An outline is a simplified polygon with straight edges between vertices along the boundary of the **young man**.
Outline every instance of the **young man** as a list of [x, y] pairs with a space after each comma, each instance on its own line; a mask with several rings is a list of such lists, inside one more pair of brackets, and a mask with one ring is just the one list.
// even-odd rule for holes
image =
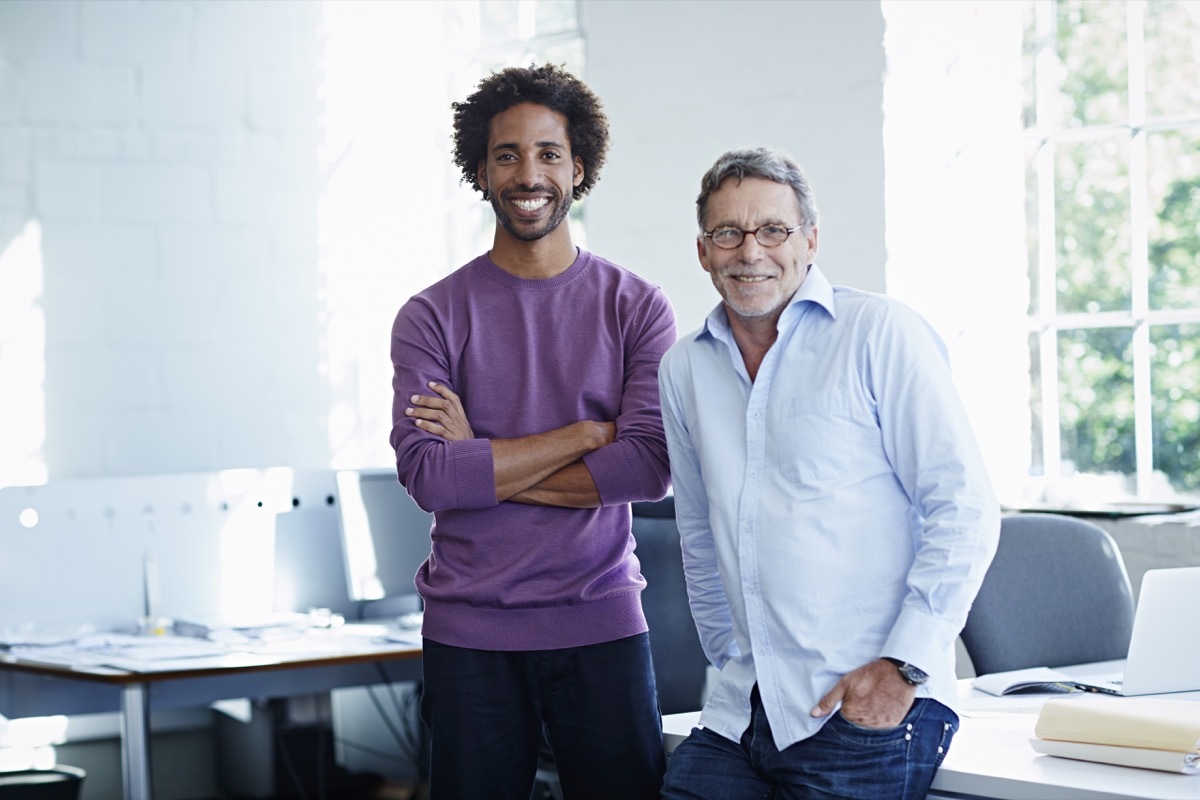
[[390, 350], [394, 368], [393, 442], [399, 478], [420, 506], [435, 513], [431, 553], [415, 580], [424, 600], [424, 691], [421, 710], [431, 736], [431, 792], [434, 799], [529, 800], [544, 728], [566, 798], [658, 798], [663, 764], [661, 729], [646, 623], [639, 599], [644, 582], [633, 549], [630, 502], [663, 497], [670, 479], [655, 376], [661, 356], [674, 341], [674, 314], [660, 289], [572, 243], [566, 219], [570, 206], [595, 184], [606, 153], [608, 128], [600, 103], [583, 83], [558, 67], [509, 68], [484, 79], [466, 101], [455, 104], [455, 164], [493, 206], [497, 223], [492, 249], [409, 300], [396, 317]]
[[831, 285], [816, 265], [818, 211], [800, 166], [781, 153], [763, 148], [725, 153], [704, 177], [697, 204], [699, 261], [723, 299], [700, 330], [681, 339], [662, 361], [660, 384], [689, 598], [704, 649], [721, 674], [695, 730], [671, 755], [664, 786], [664, 798], [923, 798], [957, 728], [954, 644], [997, 544], [1000, 512], [968, 421], [953, 385], [940, 339], [912, 310], [886, 297]]

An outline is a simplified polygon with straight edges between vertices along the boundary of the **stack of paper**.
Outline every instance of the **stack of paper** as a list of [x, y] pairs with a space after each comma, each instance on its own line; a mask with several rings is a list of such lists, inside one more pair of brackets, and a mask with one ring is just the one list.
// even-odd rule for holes
[[1043, 705], [1035, 729], [1036, 738], [1030, 741], [1035, 750], [1048, 755], [1189, 774], [1200, 774], [1200, 703], [1152, 698], [1120, 698], [1100, 696], [1085, 696], [1071, 699], [1050, 699]]

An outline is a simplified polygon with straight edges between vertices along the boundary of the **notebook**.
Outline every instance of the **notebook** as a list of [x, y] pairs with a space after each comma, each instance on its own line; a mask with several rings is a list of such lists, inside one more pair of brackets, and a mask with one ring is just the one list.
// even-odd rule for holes
[[1075, 681], [1081, 689], [1128, 696], [1200, 690], [1200, 638], [1194, 627], [1196, 610], [1200, 608], [1200, 566], [1147, 570], [1142, 580], [1124, 672], [1105, 676], [1091, 676]]

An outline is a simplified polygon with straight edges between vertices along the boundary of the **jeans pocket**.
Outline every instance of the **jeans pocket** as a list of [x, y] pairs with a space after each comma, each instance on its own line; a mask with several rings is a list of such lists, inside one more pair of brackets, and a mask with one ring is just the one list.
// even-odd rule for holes
[[897, 726], [882, 728], [872, 728], [860, 725], [848, 719], [838, 710], [830, 718], [825, 727], [835, 736], [857, 746], [874, 746], [904, 744], [911, 729], [911, 725], [906, 721]]
[[935, 769], [940, 767], [946, 756], [949, 750], [951, 742], [956, 733], [958, 726], [957, 722], [946, 721], [943, 724], [942, 736], [938, 746], [934, 764]]

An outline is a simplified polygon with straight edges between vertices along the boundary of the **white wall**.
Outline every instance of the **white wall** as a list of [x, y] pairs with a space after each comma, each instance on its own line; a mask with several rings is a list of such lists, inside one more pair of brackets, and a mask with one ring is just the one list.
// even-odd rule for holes
[[[320, 4], [283, 2], [0, 2], [0, 253], [41, 233], [40, 294], [34, 308], [44, 310], [44, 458], [50, 478], [217, 469], [230, 466], [327, 466], [317, 250], [318, 36]], [[0, 262], [0, 294], [14, 291], [15, 256]], [[2, 394], [38, 391], [6, 373]]]
[[611, 122], [612, 150], [600, 182], [585, 203], [589, 248], [655, 281], [665, 289], [675, 306], [681, 333], [696, 328], [719, 299], [695, 257], [695, 202], [701, 176], [724, 150], [766, 144], [789, 151], [807, 172], [822, 216], [818, 262], [833, 282], [874, 291], [884, 291], [883, 38], [883, 20], [878, 0], [847, 2], [836, 0], [721, 2], [647, 2], [643, 0], [581, 0], [582, 20], [587, 41], [587, 80], [603, 101]]
[[[40, 412], [0, 413], [0, 449], [41, 460], [50, 479], [113, 475], [202, 472], [238, 467], [322, 468], [331, 464], [328, 277], [321, 272], [318, 211], [323, 200], [321, 65], [321, 2], [184, 0], [165, 2], [3, 0], [0, 4], [0, 410], [21, 398]], [[682, 331], [696, 326], [718, 298], [694, 259], [694, 200], [700, 176], [723, 149], [761, 143], [787, 148], [809, 170], [823, 214], [820, 262], [835, 281], [877, 290], [884, 289], [882, 122], [883, 26], [879, 2], [705, 2], [582, 0], [581, 13], [588, 44], [588, 76], [612, 117], [613, 147], [609, 165], [586, 209], [589, 247], [663, 285], [676, 306]], [[6, 367], [23, 348], [46, 365], [19, 374]], [[402, 97], [416, 90], [399, 82], [379, 89]], [[25, 308], [8, 302], [36, 282]], [[730, 109], [715, 110], [718, 92], [732, 96]], [[431, 189], [421, 184], [408, 193], [418, 202]], [[435, 275], [425, 264], [401, 265]]]

